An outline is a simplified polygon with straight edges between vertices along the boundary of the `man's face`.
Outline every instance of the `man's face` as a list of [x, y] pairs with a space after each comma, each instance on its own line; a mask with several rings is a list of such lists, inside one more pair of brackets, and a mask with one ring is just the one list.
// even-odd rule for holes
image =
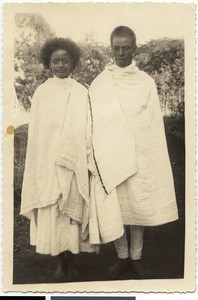
[[132, 41], [132, 39], [130, 35], [126, 35], [122, 36], [114, 35], [112, 39], [112, 45], [111, 43], [112, 53], [113, 53], [116, 65], [122, 68], [127, 66], [131, 64], [132, 60], [132, 57], [136, 49], [136, 47]]

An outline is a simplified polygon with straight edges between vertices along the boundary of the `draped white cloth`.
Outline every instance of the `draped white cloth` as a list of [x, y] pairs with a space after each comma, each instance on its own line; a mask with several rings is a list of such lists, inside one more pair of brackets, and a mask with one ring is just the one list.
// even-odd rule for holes
[[[102, 241], [106, 241], [106, 233], [111, 241], [110, 232], [115, 233], [115, 225], [120, 228], [117, 232], [117, 239], [121, 234], [121, 230], [120, 213], [122, 217], [122, 224], [149, 226], [153, 226], [167, 223], [176, 220], [178, 216], [172, 173], [166, 142], [162, 115], [156, 88], [155, 84], [152, 78], [136, 67], [133, 61], [131, 65], [125, 68], [120, 68], [116, 66], [108, 67], [94, 80], [89, 90], [91, 106], [93, 134], [92, 140], [97, 172], [92, 180], [92, 191], [91, 208], [95, 207], [95, 211], [91, 215], [96, 215], [98, 224], [103, 223], [97, 228], [103, 227], [103, 233], [99, 232], [98, 238]], [[119, 202], [120, 214], [115, 208]], [[95, 225], [93, 221], [90, 225], [93, 229]], [[108, 196], [102, 189], [103, 184]], [[103, 207], [99, 199], [103, 199]], [[112, 206], [107, 202], [112, 200]], [[109, 215], [111, 223], [107, 221]], [[98, 187], [100, 179], [100, 190]], [[105, 215], [107, 220], [103, 220]]]
[[[81, 235], [88, 223], [89, 205], [89, 197], [88, 174], [86, 140], [87, 110], [88, 106], [87, 89], [78, 83], [73, 79], [68, 78], [62, 79], [55, 77], [49, 79], [39, 87], [36, 91], [33, 98], [31, 112], [31, 120], [29, 124], [29, 129], [26, 161], [22, 191], [21, 214], [31, 219], [31, 244], [36, 245], [36, 252], [55, 255], [63, 251], [69, 250], [77, 254], [82, 248], [87, 251], [91, 251], [89, 245], [81, 245]], [[71, 224], [71, 219], [83, 225]]]

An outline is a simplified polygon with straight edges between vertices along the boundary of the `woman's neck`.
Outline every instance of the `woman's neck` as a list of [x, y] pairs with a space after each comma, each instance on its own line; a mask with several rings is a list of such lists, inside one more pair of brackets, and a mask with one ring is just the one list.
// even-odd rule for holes
[[70, 78], [71, 77], [63, 77], [65, 78], [58, 77], [55, 75], [53, 75], [55, 79], [62, 80]]

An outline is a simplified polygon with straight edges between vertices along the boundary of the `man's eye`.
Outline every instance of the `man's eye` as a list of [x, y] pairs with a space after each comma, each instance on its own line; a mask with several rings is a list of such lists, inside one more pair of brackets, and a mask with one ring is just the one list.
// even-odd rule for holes
[[114, 50], [117, 51], [120, 49], [118, 47], [114, 47]]
[[128, 46], [124, 47], [125, 52], [126, 51], [129, 51], [131, 49], [129, 48], [131, 47]]

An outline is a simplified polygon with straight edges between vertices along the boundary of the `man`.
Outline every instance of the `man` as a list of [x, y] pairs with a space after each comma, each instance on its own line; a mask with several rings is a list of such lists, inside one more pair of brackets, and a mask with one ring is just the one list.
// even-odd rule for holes
[[[96, 169], [95, 175], [91, 180], [91, 201], [90, 238], [92, 243], [102, 242], [104, 243], [114, 240], [118, 258], [117, 263], [110, 268], [109, 276], [116, 279], [125, 269], [130, 261], [133, 269], [141, 278], [146, 277], [144, 270], [141, 265], [144, 227], [164, 224], [176, 220], [178, 215], [171, 168], [167, 148], [161, 111], [155, 84], [153, 79], [144, 72], [140, 71], [133, 60], [133, 56], [136, 50], [136, 38], [134, 33], [129, 27], [119, 26], [112, 31], [111, 38], [111, 47], [115, 62], [114, 66], [108, 66], [92, 83], [89, 90], [92, 121], [92, 137], [93, 153]], [[125, 225], [130, 225], [130, 244], [128, 248]]]

